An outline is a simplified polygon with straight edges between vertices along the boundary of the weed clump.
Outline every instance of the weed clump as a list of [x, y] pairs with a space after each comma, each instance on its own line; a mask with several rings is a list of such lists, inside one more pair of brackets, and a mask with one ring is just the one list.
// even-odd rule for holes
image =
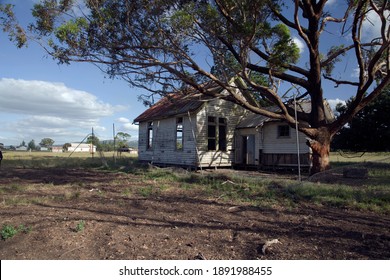
[[18, 227], [6, 224], [4, 225], [3, 226], [1, 232], [1, 239], [4, 240], [14, 237], [17, 234], [21, 232], [24, 233], [28, 233], [32, 230], [31, 229], [30, 227], [26, 227], [23, 225], [19, 225]]
[[84, 230], [85, 228], [85, 222], [86, 221], [82, 220], [78, 222], [75, 228], [75, 232], [80, 232]]

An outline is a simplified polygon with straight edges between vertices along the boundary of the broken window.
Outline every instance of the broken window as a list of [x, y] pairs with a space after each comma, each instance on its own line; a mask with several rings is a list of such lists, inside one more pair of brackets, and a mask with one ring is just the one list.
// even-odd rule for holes
[[208, 150], [213, 151], [213, 150], [226, 151], [227, 149], [227, 120], [224, 118], [218, 118], [210, 116], [208, 118], [208, 129], [207, 133], [208, 139]]
[[181, 117], [179, 118], [177, 118], [176, 125], [176, 150], [183, 150], [184, 139], [183, 136], [183, 118]]
[[147, 149], [152, 149], [153, 145], [153, 122], [148, 122], [147, 131]]
[[218, 150], [222, 151], [226, 151], [227, 149], [227, 122], [225, 118], [219, 118], [218, 135]]
[[216, 118], [214, 117], [209, 116], [208, 119], [208, 150], [216, 150]]

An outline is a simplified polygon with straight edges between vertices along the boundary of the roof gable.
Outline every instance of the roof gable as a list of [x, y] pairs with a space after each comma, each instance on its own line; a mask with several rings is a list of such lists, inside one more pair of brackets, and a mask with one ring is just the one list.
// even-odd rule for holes
[[177, 115], [181, 115], [198, 110], [205, 102], [205, 99], [201, 99], [200, 97], [186, 96], [181, 95], [183, 94], [173, 94], [163, 98], [158, 102], [154, 105], [149, 108], [136, 118], [135, 118], [134, 122], [141, 122], [167, 118], [172, 117]]
[[[186, 91], [168, 94], [155, 104], [146, 110], [140, 115], [134, 119], [134, 122], [142, 122], [168, 118], [174, 116], [187, 114], [189, 112], [191, 113], [196, 111], [202, 107], [205, 103], [214, 97], [202, 94], [195, 90], [186, 90]], [[209, 83], [204, 85], [208, 90], [221, 92], [221, 88], [217, 87], [213, 84]]]

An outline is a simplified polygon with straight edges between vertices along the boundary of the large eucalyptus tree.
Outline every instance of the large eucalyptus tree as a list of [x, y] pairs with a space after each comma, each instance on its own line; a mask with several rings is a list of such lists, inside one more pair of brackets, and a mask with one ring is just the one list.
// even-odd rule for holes
[[[26, 31], [13, 22], [12, 9], [3, 5], [3, 26], [20, 47], [30, 38], [36, 40], [55, 58], [61, 63], [84, 62], [94, 63], [109, 75], [122, 77], [134, 86], [148, 89], [151, 94], [162, 94], [187, 87], [195, 88], [200, 92], [233, 101], [256, 113], [285, 121], [294, 127], [296, 121], [290, 104], [293, 97], [297, 99], [310, 99], [311, 111], [298, 113], [298, 129], [308, 136], [308, 144], [313, 150], [313, 174], [329, 167], [329, 148], [333, 136], [364, 107], [377, 97], [389, 81], [389, 46], [390, 42], [389, 17], [389, 1], [357, 0], [338, 1], [338, 8], [332, 10], [325, 0], [302, 0], [288, 1], [266, 0], [118, 0], [44, 0], [34, 6], [32, 13], [36, 20]], [[329, 82], [337, 86], [347, 86], [348, 96], [353, 96], [353, 100], [348, 103], [348, 108], [333, 121], [329, 122], [325, 116], [324, 85]], [[358, 70], [358, 78], [350, 79], [333, 73], [338, 63], [342, 63], [347, 54], [349, 64], [355, 63]], [[375, 16], [379, 36], [368, 38], [363, 33], [365, 24], [370, 24], [368, 18]], [[233, 76], [245, 82], [246, 88], [244, 95], [237, 94], [234, 83], [230, 82]], [[227, 90], [228, 95], [222, 95], [203, 86], [207, 81]], [[292, 36], [299, 38], [305, 50], [300, 57], [300, 51]], [[279, 111], [267, 110], [264, 103], [277, 106]], [[338, 36], [329, 37], [329, 33], [337, 33], [346, 41], [341, 45]]]

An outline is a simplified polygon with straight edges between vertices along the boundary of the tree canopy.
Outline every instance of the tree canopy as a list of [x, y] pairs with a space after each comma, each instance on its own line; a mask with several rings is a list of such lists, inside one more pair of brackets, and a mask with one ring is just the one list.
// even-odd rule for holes
[[49, 138], [43, 138], [39, 144], [40, 146], [47, 147], [51, 147], [53, 145], [55, 141], [53, 139]]
[[[350, 0], [342, 2], [342, 9], [333, 10], [327, 9], [327, 0], [301, 0], [289, 1], [267, 0], [159, 0], [155, 1], [139, 0], [114, 1], [110, 0], [43, 0], [36, 4], [32, 13], [37, 21], [29, 26], [30, 33], [23, 32], [16, 23], [12, 30], [12, 13], [3, 7], [3, 25], [19, 46], [24, 44], [26, 37], [34, 38], [55, 58], [61, 63], [84, 62], [94, 63], [111, 76], [119, 76], [134, 86], [148, 89], [151, 94], [164, 94], [188, 88], [196, 89], [201, 93], [232, 101], [256, 113], [287, 122], [292, 126], [296, 123], [291, 103], [294, 97], [298, 100], [308, 98], [311, 102], [311, 111], [298, 113], [299, 130], [307, 135], [313, 154], [313, 173], [327, 168], [330, 143], [334, 135], [360, 111], [377, 97], [389, 82], [389, 46], [390, 42], [389, 25], [389, 2], [374, 0]], [[335, 120], [331, 121], [325, 116], [324, 91], [324, 82], [330, 82], [337, 86], [347, 86], [353, 99]], [[358, 66], [358, 79], [346, 79], [333, 70], [343, 61], [345, 56]], [[378, 35], [370, 38], [364, 37], [364, 27], [368, 22], [369, 15], [378, 19]], [[338, 39], [331, 43], [324, 37], [335, 32], [347, 39], [343, 45]], [[226, 94], [210, 90], [202, 85], [210, 82], [225, 90]], [[244, 94], [238, 94], [236, 83], [231, 82], [233, 77], [244, 82]], [[305, 49], [305, 57], [300, 57], [300, 51], [292, 36], [300, 39]], [[270, 111], [261, 104], [272, 104], [278, 107], [278, 111]]]

